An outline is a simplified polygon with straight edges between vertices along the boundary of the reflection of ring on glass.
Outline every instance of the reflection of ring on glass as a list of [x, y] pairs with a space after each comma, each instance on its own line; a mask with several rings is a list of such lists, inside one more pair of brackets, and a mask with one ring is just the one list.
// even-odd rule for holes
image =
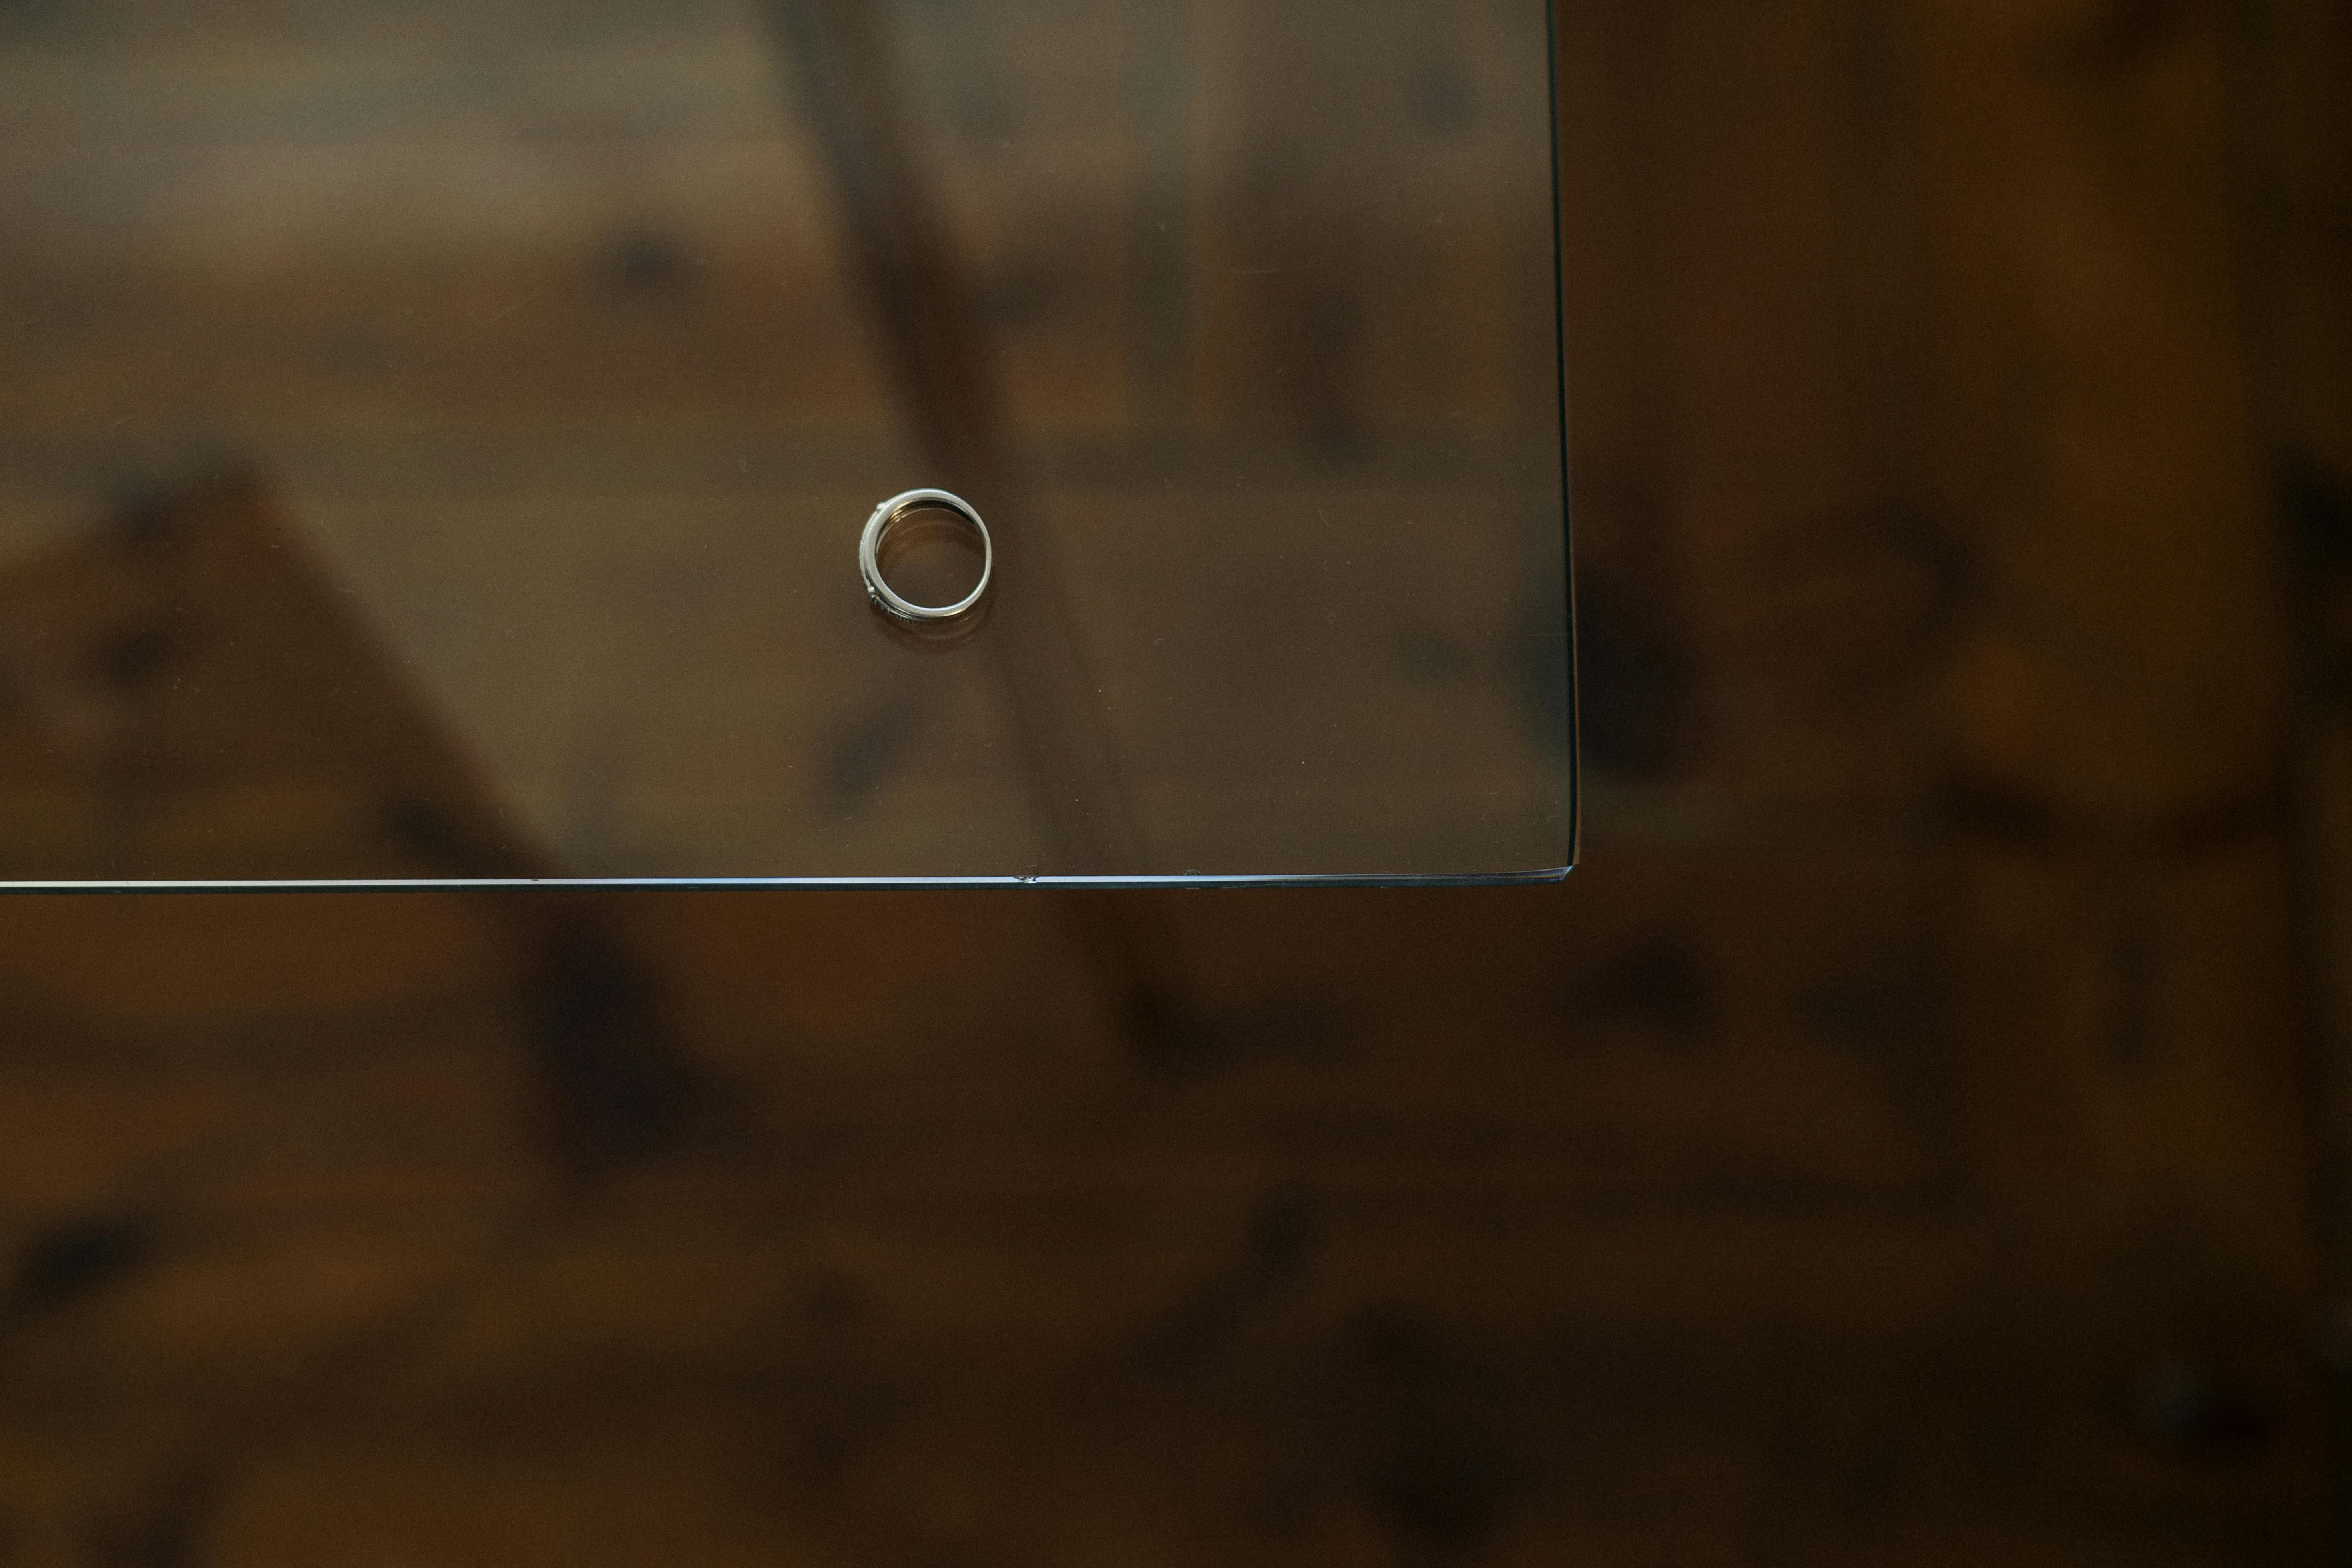
[[[899, 620], [918, 624], [932, 624], [961, 617], [979, 605], [988, 589], [992, 570], [992, 541], [975, 508], [951, 493], [936, 489], [918, 489], [897, 496], [876, 509], [866, 523], [859, 544], [859, 566], [869, 597], [877, 606]], [[945, 604], [921, 604], [907, 596], [885, 576], [884, 560], [901, 570], [900, 584], [913, 592], [941, 588], [942, 569], [953, 572], [943, 561], [940, 545], [968, 556], [972, 540], [977, 539], [980, 564], [977, 582], [961, 597]], [[921, 556], [912, 575], [903, 570], [910, 549]], [[962, 584], [958, 580], [934, 595], [948, 597]]]

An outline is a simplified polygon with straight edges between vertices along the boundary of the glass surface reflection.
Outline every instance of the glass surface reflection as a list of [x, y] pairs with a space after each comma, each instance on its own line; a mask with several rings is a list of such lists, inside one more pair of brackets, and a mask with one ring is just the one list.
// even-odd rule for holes
[[[1541, 0], [1025, 0], [298, 4], [100, 0], [0, 13], [0, 880], [48, 881], [572, 878], [884, 879], [1513, 877], [1570, 859], [1574, 798], [1547, 26]], [[986, 609], [946, 639], [911, 637], [869, 605], [856, 562], [860, 528], [884, 497], [935, 486], [972, 499], [998, 552]]]

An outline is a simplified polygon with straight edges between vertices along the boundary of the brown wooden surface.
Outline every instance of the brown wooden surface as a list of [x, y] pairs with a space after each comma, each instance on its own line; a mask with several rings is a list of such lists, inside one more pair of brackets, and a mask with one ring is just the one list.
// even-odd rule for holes
[[[2299, 1563], [2336, 1556], [2327, 1382], [2347, 1344], [2341, 1217], [2346, 871], [2341, 527], [2352, 459], [2347, 424], [2341, 8], [1946, 0], [1622, 4], [1564, 7], [1560, 35], [1590, 797], [1586, 868], [1542, 893], [1171, 896], [1163, 914], [1205, 1029], [1144, 1051], [1117, 1030], [1067, 927], [1097, 906], [1044, 896], [642, 896], [614, 905], [404, 897], [17, 900], [0, 902], [0, 1230], [19, 1260], [0, 1354], [0, 1563], [713, 1563], [985, 1568], [1107, 1563]], [[286, 712], [299, 680], [240, 676]], [[442, 773], [453, 814], [493, 812]], [[624, 1112], [675, 1105], [657, 1139]]]

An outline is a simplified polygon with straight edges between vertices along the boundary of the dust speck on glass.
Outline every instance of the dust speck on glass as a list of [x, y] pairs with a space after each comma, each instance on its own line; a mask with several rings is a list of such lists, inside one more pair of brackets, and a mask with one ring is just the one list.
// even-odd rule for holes
[[1573, 858], [1576, 791], [1549, 29], [1541, 0], [753, 0], [720, 7], [638, 0], [67, 4], [0, 5], [0, 886], [599, 882], [875, 884], [1540, 880]]

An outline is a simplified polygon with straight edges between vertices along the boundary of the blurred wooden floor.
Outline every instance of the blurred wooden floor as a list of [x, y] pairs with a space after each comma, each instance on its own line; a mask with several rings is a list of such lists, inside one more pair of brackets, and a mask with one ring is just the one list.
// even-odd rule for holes
[[1109, 1563], [2300, 1563], [2338, 1555], [2329, 1390], [2352, 1358], [2340, 1225], [2345, 959], [2351, 468], [2341, 15], [2313, 4], [1624, 0], [1560, 16], [1590, 829], [1584, 870], [1544, 892], [1168, 896], [1169, 955], [1204, 1027], [1142, 1049], [1119, 1029], [1082, 957], [1100, 900], [1034, 895], [73, 898], [0, 901], [0, 1231], [17, 1258], [0, 1353], [0, 1562], [10, 1568], [705, 1563], [980, 1568]]

